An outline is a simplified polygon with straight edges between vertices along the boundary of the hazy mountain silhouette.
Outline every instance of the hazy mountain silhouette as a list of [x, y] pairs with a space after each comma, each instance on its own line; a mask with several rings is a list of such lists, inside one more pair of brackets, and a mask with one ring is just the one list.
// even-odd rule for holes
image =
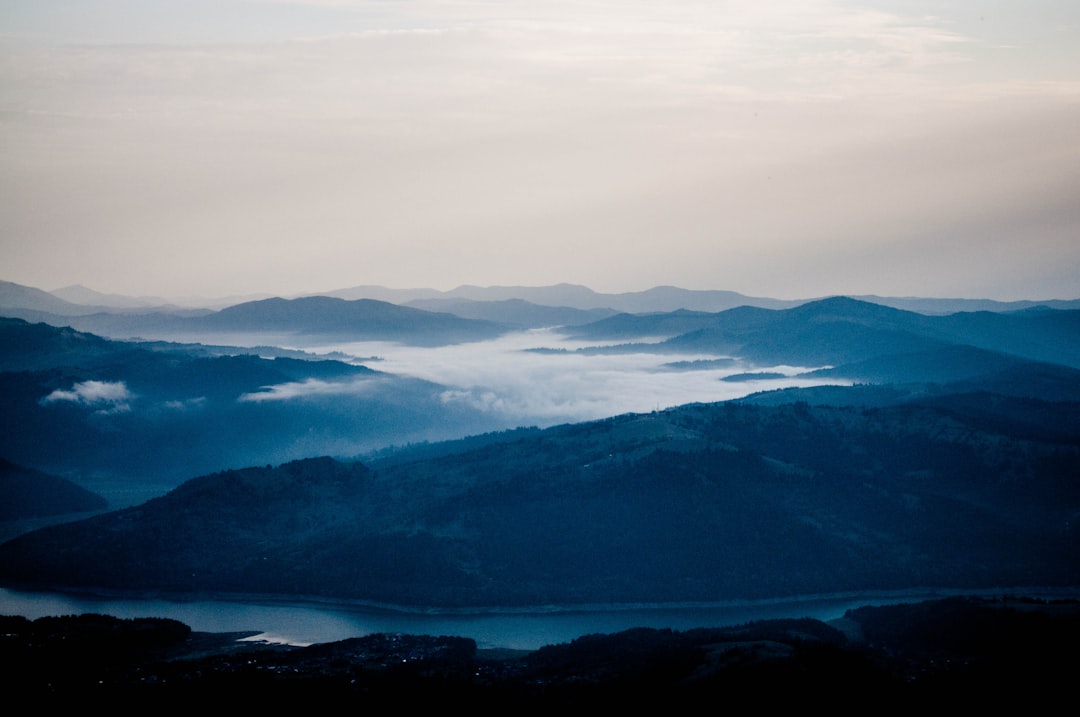
[[329, 297], [307, 297], [290, 300], [277, 298], [245, 303], [229, 307], [208, 316], [192, 321], [193, 325], [213, 331], [240, 332], [287, 332], [303, 336], [328, 337], [346, 337], [352, 340], [388, 340], [421, 345], [456, 343], [492, 338], [506, 332], [507, 327], [488, 321], [466, 319], [446, 313], [437, 313], [369, 299], [346, 300]]
[[[307, 295], [339, 298], [348, 300], [369, 299], [436, 310], [456, 304], [465, 312], [468, 302], [493, 303], [514, 301], [553, 308], [633, 313], [654, 313], [680, 310], [714, 312], [745, 306], [779, 309], [792, 307], [822, 298], [815, 297], [793, 300], [746, 296], [737, 292], [717, 290], [691, 290], [670, 286], [658, 286], [642, 291], [618, 293], [600, 293], [582, 285], [559, 284], [540, 287], [463, 285], [447, 292], [428, 288], [402, 289], [370, 285], [333, 290]], [[141, 297], [102, 293], [81, 285], [70, 286], [48, 292], [7, 282], [0, 282], [0, 309], [5, 315], [37, 321], [44, 318], [40, 313], [62, 315], [129, 312], [174, 313], [196, 309], [213, 310], [273, 297], [269, 295], [215, 297]], [[861, 300], [925, 314], [944, 314], [975, 311], [1008, 312], [1035, 308], [1080, 309], [1080, 299], [1007, 301], [866, 295], [854, 297]]]
[[1033, 360], [1051, 362], [1080, 369], [1080, 310], [1035, 310], [1011, 313], [977, 312], [930, 316], [845, 297], [834, 297], [783, 310], [743, 307], [712, 314], [677, 312], [641, 316], [621, 315], [564, 330], [575, 339], [634, 342], [666, 335], [670, 338], [642, 349], [704, 353], [733, 356], [764, 365], [831, 366], [856, 363], [887, 356], [935, 351], [953, 345], [967, 345]]
[[23, 318], [14, 313], [21, 311], [28, 312], [49, 313], [61, 316], [72, 316], [88, 314], [103, 310], [98, 306], [86, 306], [68, 301], [43, 290], [0, 280], [0, 308], [5, 315]]
[[172, 307], [177, 308], [172, 301], [158, 297], [133, 297], [116, 294], [105, 294], [81, 285], [72, 285], [48, 292], [66, 301], [76, 304], [113, 310], [143, 310], [161, 307]]
[[616, 313], [610, 309], [593, 309], [587, 310], [568, 307], [545, 306], [518, 299], [484, 301], [446, 298], [448, 299], [419, 299], [408, 302], [408, 306], [428, 311], [444, 312], [465, 318], [483, 320], [520, 329], [541, 328], [589, 323]]
[[601, 309], [620, 312], [640, 313], [682, 310], [718, 311], [743, 305], [753, 305], [781, 308], [793, 306], [803, 302], [746, 296], [732, 291], [704, 290], [688, 290], [670, 286], [656, 287], [644, 291], [620, 293], [600, 293], [584, 286], [564, 283], [555, 285], [534, 287], [516, 286], [482, 286], [463, 285], [449, 291], [440, 291], [429, 289], [391, 289], [375, 286], [361, 286], [325, 292], [324, 295], [350, 299], [370, 298], [399, 303], [439, 300], [462, 300], [480, 302], [494, 302], [521, 300], [538, 305], [589, 310]]
[[[642, 291], [618, 293], [601, 293], [584, 286], [572, 284], [558, 284], [549, 286], [480, 286], [464, 285], [448, 291], [441, 291], [427, 288], [399, 289], [367, 285], [323, 292], [323, 295], [349, 299], [368, 298], [403, 304], [420, 301], [447, 300], [462, 300], [484, 302], [519, 300], [546, 306], [575, 308], [584, 310], [604, 309], [628, 313], [654, 313], [680, 310], [715, 312], [745, 306], [777, 309], [790, 308], [823, 297], [811, 297], [795, 300], [748, 296], [733, 291], [713, 290], [692, 290], [669, 286], [658, 286]], [[905, 297], [887, 297], [868, 295], [855, 297], [865, 301], [928, 314], [943, 314], [964, 311], [1013, 311], [1042, 306], [1060, 309], [1080, 309], [1080, 299], [1058, 300], [997, 301], [984, 299], [964, 299]]]
[[35, 309], [0, 309], [9, 316], [56, 326], [66, 326], [112, 338], [133, 338], [196, 341], [214, 337], [238, 337], [270, 343], [290, 343], [302, 345], [330, 341], [394, 341], [415, 345], [441, 345], [489, 339], [506, 332], [510, 327], [492, 322], [468, 319], [446, 313], [438, 313], [367, 299], [349, 301], [328, 297], [309, 297], [291, 300], [276, 298], [245, 302], [214, 311], [201, 309], [181, 309], [165, 312], [158, 308], [147, 312], [84, 310], [63, 314]]

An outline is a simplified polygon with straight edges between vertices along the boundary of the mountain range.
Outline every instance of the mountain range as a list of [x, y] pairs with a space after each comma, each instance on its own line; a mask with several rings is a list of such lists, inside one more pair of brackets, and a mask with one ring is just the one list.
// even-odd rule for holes
[[577, 340], [633, 342], [638, 350], [732, 355], [762, 365], [781, 363], [800, 366], [844, 365], [884, 356], [929, 352], [959, 344], [1036, 361], [1044, 361], [1080, 369], [1080, 312], [1073, 310], [1028, 310], [1016, 312], [960, 312], [941, 316], [921, 314], [845, 297], [835, 297], [780, 310], [745, 307], [714, 313], [681, 311], [644, 315], [620, 314], [585, 325], [563, 329], [569, 337]]
[[742, 401], [699, 405], [539, 430], [509, 431], [433, 447], [404, 448], [359, 462], [324, 458], [208, 474], [141, 505], [28, 533], [0, 546], [0, 579], [4, 584], [185, 593], [295, 595], [416, 607], [466, 607], [664, 603], [775, 598], [848, 591], [1074, 585], [1080, 581], [1080, 499], [1080, 405], [976, 393], [933, 396], [880, 408], [815, 406], [799, 402], [770, 407]]
[[[1045, 306], [943, 313], [914, 311], [848, 296], [783, 305], [627, 312], [582, 287], [464, 289], [456, 296], [414, 296], [413, 307], [355, 295], [256, 299], [217, 309], [61, 315], [62, 300], [5, 285], [1, 290], [0, 378], [0, 457], [108, 496], [113, 511], [33, 530], [0, 545], [0, 583], [93, 589], [307, 596], [413, 607], [580, 605], [757, 599], [842, 591], [1080, 584], [1080, 310]], [[543, 357], [566, 372], [621, 354], [663, 356], [642, 381], [705, 375], [713, 381], [795, 376], [830, 385], [750, 393], [735, 399], [542, 427], [514, 422], [490, 408], [502, 398], [482, 374], [454, 386], [384, 371], [378, 361], [304, 353], [304, 343], [387, 341], [419, 349], [475, 344], [540, 324], [582, 346]], [[631, 298], [683, 302], [685, 291], [658, 289]], [[474, 387], [488, 401], [483, 406], [449, 399]], [[710, 302], [743, 299], [716, 291]], [[250, 344], [207, 343], [238, 336]]]
[[379, 371], [368, 366], [289, 351], [149, 342], [116, 341], [78, 331], [14, 319], [0, 319], [0, 392], [6, 404], [0, 415], [0, 457], [61, 476], [128, 503], [156, 495], [198, 472], [278, 461], [325, 453], [350, 455], [390, 443], [446, 438], [503, 427], [479, 412], [440, 400], [446, 387], [422, 380]]
[[[0, 314], [35, 321], [47, 321], [51, 317], [72, 317], [102, 314], [203, 315], [236, 305], [277, 298], [337, 298], [350, 301], [367, 299], [516, 326], [574, 325], [617, 313], [643, 314], [680, 311], [717, 312], [744, 306], [777, 309], [790, 308], [829, 296], [792, 300], [747, 296], [737, 292], [716, 290], [690, 290], [663, 285], [639, 292], [601, 293], [580, 285], [564, 284], [537, 287], [517, 286], [461, 286], [447, 292], [433, 289], [399, 289], [366, 285], [305, 295], [277, 297], [269, 295], [207, 299], [146, 297], [132, 297], [98, 292], [78, 284], [49, 292], [0, 280]], [[1004, 301], [913, 297], [883, 297], [870, 295], [852, 297], [863, 301], [926, 314], [943, 314], [980, 311], [1009, 312], [1039, 307], [1062, 309], [1080, 309], [1080, 300]], [[100, 317], [98, 329], [106, 325]], [[79, 326], [85, 330], [96, 330], [90, 326]]]

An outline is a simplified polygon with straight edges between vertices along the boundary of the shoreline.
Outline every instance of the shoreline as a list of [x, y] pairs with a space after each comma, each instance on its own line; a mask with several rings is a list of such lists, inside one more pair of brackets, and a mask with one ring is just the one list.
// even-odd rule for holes
[[168, 602], [178, 604], [213, 603], [275, 607], [282, 606], [409, 616], [460, 617], [499, 616], [536, 616], [659, 611], [741, 609], [825, 602], [863, 601], [874, 602], [917, 601], [960, 596], [1080, 600], [1080, 586], [999, 586], [978, 588], [922, 587], [887, 590], [847, 591], [799, 595], [707, 601], [554, 604], [455, 607], [408, 605], [310, 595], [208, 592], [179, 592], [148, 590], [127, 590], [65, 586], [33, 587], [0, 584], [0, 591], [30, 597], [55, 595], [84, 600], [147, 602]]

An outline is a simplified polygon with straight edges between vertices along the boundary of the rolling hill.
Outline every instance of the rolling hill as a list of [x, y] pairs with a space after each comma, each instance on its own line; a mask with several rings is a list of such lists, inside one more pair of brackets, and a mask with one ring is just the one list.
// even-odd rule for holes
[[[193, 342], [211, 340], [215, 337], [242, 337], [248, 342], [300, 346], [331, 342], [368, 341], [390, 341], [413, 345], [434, 346], [490, 339], [505, 333], [511, 327], [490, 321], [466, 318], [443, 312], [434, 312], [368, 299], [347, 300], [324, 296], [293, 299], [272, 298], [243, 302], [217, 310], [197, 309], [165, 310], [161, 307], [119, 310], [70, 304], [43, 292], [19, 286], [19, 290], [0, 294], [0, 315], [61, 327], [67, 327], [116, 339], [136, 338]], [[40, 300], [23, 300], [28, 292], [36, 292]], [[16, 297], [10, 305], [3, 302], [8, 293]]]
[[70, 481], [21, 466], [0, 458], [0, 521], [9, 521], [101, 511], [108, 507], [107, 501], [102, 497], [84, 489]]
[[[0, 395], [4, 395], [5, 409], [0, 415], [0, 454], [16, 462], [65, 477], [99, 491], [145, 490], [155, 495], [201, 472], [320, 455], [352, 455], [389, 443], [449, 438], [499, 427], [477, 411], [439, 400], [445, 386], [377, 371], [366, 366], [291, 352], [264, 356], [241, 349], [195, 345], [115, 341], [79, 331], [0, 318]], [[147, 494], [137, 491], [127, 500], [144, 500]]]
[[[953, 345], [965, 345], [1027, 359], [1080, 368], [1080, 311], [1043, 309], [1009, 313], [981, 312], [926, 315], [845, 297], [833, 297], [782, 310], [746, 306], [712, 314], [677, 312], [641, 316], [621, 314], [589, 324], [564, 329], [568, 336], [580, 340], [635, 342], [650, 339], [654, 342], [640, 346], [641, 350], [668, 351], [734, 356], [762, 365], [831, 366], [854, 363], [891, 355], [930, 351]], [[656, 336], [666, 339], [655, 343]]]
[[0, 546], [0, 579], [6, 584], [140, 590], [308, 596], [416, 606], [463, 607], [716, 601], [855, 591], [932, 587], [967, 588], [1077, 584], [1080, 579], [1080, 486], [1075, 482], [1080, 459], [1080, 405], [978, 393], [941, 395], [878, 408], [728, 402], [494, 436], [479, 444], [461, 443], [441, 454], [405, 449], [360, 463], [318, 459], [208, 474], [140, 506], [27, 534]]

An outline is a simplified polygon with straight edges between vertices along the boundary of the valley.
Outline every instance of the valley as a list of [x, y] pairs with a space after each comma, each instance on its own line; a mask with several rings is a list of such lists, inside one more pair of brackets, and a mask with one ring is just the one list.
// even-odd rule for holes
[[[458, 305], [467, 317], [361, 298], [262, 300], [164, 321], [156, 308], [90, 314], [95, 326], [153, 329], [138, 338], [88, 332], [79, 314], [0, 319], [0, 382], [5, 400], [0, 450], [14, 479], [0, 483], [9, 505], [42, 505], [82, 490], [90, 502], [9, 516], [0, 548], [0, 584], [17, 589], [356, 602], [415, 610], [503, 610], [784, 600], [824, 594], [935, 590], [975, 593], [1041, 586], [1069, 590], [1080, 584], [1080, 311], [1046, 307], [934, 314], [838, 296], [789, 306], [635, 313], [539, 305], [505, 295], [486, 313], [479, 298]], [[40, 491], [17, 504], [12, 497], [35, 474]], [[556, 316], [581, 319], [577, 325], [534, 326]]]

